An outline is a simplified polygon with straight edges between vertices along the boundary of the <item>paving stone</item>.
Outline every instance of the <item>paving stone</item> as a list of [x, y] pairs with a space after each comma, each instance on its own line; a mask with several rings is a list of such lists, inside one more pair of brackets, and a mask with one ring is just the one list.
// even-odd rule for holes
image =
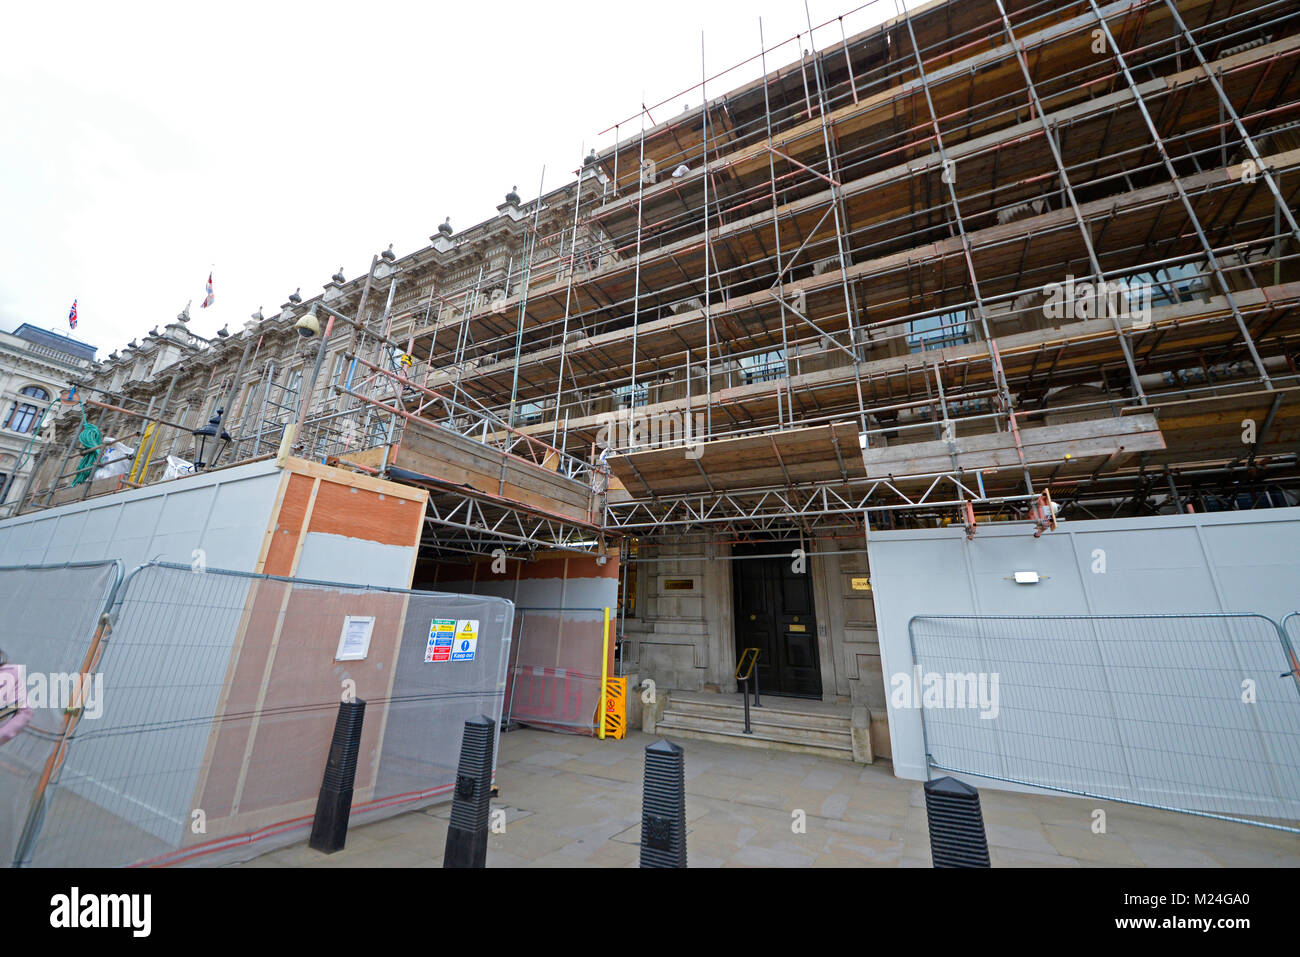
[[1152, 843], [1143, 840], [1129, 839], [1128, 846], [1137, 855], [1145, 866], [1154, 867], [1204, 867], [1208, 868], [1221, 866], [1217, 861], [1199, 849], [1190, 847], [1183, 847]]
[[751, 846], [746, 846], [729, 859], [727, 863], [742, 866], [775, 867], [783, 868], [792, 867], [809, 867], [815, 862], [816, 854]]
[[1031, 851], [1050, 855], [1057, 854], [1056, 850], [1047, 839], [1040, 827], [1015, 827], [986, 823], [986, 835], [989, 846]]
[[803, 787], [820, 790], [830, 790], [837, 786], [844, 778], [844, 773], [824, 768], [818, 768], [808, 773], [802, 782]]
[[1142, 866], [1142, 860], [1128, 845], [1124, 838], [1111, 834], [1094, 834], [1089, 826], [1063, 827], [1059, 825], [1044, 825], [1042, 829], [1047, 840], [1058, 853], [1080, 861], [1109, 862], [1111, 866]]
[[903, 848], [899, 842], [887, 840], [878, 840], [860, 836], [851, 836], [831, 833], [823, 845], [823, 853], [830, 854], [856, 862], [856, 866], [895, 866], [901, 860]]
[[837, 793], [829, 796], [823, 801], [819, 810], [819, 816], [824, 818], [841, 819], [846, 811], [850, 798], [850, 794]]
[[552, 767], [569, 763], [575, 759], [576, 755], [570, 751], [546, 750], [528, 754], [520, 760], [525, 767], [532, 766]]
[[990, 847], [990, 864], [995, 867], [1061, 867], [1078, 868], [1079, 864], [1078, 860], [1053, 853], [1043, 853], [1013, 848], [994, 848]]
[[734, 803], [774, 808], [784, 808], [789, 806], [789, 799], [779, 795], [740, 791], [734, 797]]
[[[921, 783], [896, 779], [887, 762], [860, 768], [833, 759], [686, 740], [688, 862], [694, 867], [932, 866]], [[492, 807], [506, 813], [506, 833], [488, 835], [489, 867], [638, 867], [644, 746], [657, 739], [635, 731], [621, 742], [526, 729], [502, 737], [497, 780], [502, 796]], [[998, 867], [1091, 866], [1300, 866], [1300, 838], [1292, 834], [1136, 806], [1073, 797], [980, 789], [992, 863]], [[344, 851], [325, 856], [300, 844], [270, 852], [245, 865], [260, 867], [441, 867], [451, 804], [446, 802], [353, 828]], [[1099, 806], [1107, 811], [1107, 834], [1091, 833], [1092, 811]], [[791, 812], [798, 807], [806, 813], [806, 833], [793, 834]]]

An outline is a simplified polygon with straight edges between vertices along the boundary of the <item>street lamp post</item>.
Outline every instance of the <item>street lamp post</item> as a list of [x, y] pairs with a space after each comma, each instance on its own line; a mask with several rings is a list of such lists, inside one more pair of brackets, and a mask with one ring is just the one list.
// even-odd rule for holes
[[[221, 426], [224, 408], [219, 408], [206, 425], [192, 432], [196, 442], [194, 467], [196, 472], [210, 466], [214, 466], [231, 441], [231, 435]], [[211, 441], [213, 453], [211, 464], [205, 461], [209, 441]]]

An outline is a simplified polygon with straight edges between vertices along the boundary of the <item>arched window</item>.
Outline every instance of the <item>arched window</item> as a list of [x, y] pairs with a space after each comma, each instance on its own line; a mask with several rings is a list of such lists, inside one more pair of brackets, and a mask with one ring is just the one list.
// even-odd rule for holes
[[[30, 431], [37, 419], [39, 411], [36, 404], [17, 400], [11, 406], [4, 423], [4, 427], [20, 433], [25, 433]], [[20, 390], [19, 395], [30, 398], [40, 403], [48, 402], [50, 398], [49, 394], [43, 389], [36, 386], [27, 386]]]

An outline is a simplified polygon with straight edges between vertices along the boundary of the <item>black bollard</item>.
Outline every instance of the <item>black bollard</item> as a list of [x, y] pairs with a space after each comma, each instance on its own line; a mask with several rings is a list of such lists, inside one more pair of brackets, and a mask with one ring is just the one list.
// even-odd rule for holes
[[340, 703], [333, 736], [316, 808], [309, 844], [311, 848], [327, 853], [339, 851], [345, 846], [353, 794], [353, 787], [359, 754], [365, 706], [364, 700]]
[[928, 827], [930, 836], [933, 867], [990, 868], [990, 861], [984, 824], [977, 789], [952, 777], [926, 782], [924, 786]]
[[491, 780], [495, 722], [487, 716], [480, 715], [465, 722], [449, 827], [445, 846], [443, 868], [484, 868], [486, 863], [491, 791]]
[[645, 765], [643, 791], [643, 813], [640, 850], [640, 866], [644, 868], [685, 868], [687, 864], [685, 821], [684, 752], [679, 746], [662, 739], [645, 748]]

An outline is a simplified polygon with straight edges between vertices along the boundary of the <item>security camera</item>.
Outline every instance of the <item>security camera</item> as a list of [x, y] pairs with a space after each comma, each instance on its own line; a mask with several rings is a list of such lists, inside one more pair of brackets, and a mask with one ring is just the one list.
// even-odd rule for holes
[[320, 334], [320, 325], [314, 313], [308, 313], [298, 320], [295, 326], [298, 333], [302, 338], [307, 339], [312, 338]]

